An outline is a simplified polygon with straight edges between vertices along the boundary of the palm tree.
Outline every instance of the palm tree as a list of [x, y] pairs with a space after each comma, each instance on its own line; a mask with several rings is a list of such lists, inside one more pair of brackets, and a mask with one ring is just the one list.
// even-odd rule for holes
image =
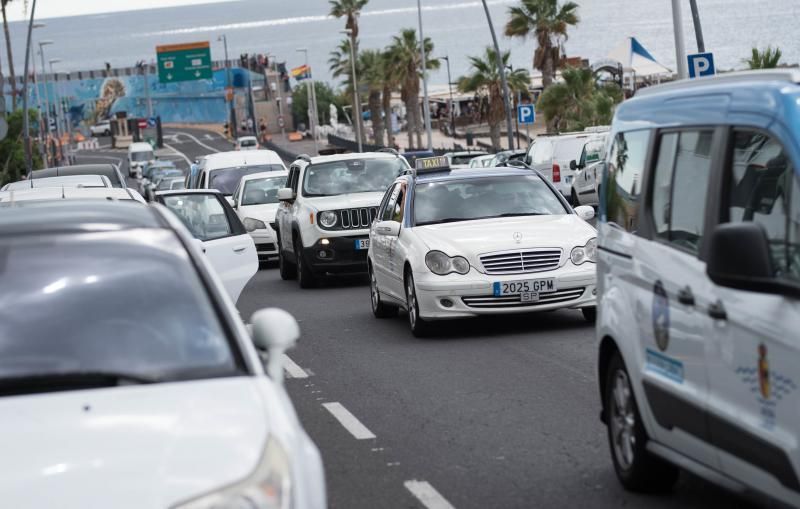
[[612, 121], [614, 106], [622, 100], [622, 92], [618, 85], [614, 84], [598, 86], [593, 72], [587, 68], [567, 68], [562, 73], [563, 82], [552, 85], [540, 97], [538, 103], [539, 110], [543, 113], [547, 122], [557, 130], [582, 130], [586, 127], [596, 125], [607, 125]]
[[761, 51], [757, 48], [752, 48], [751, 58], [742, 60], [746, 64], [747, 64], [750, 69], [761, 69], [776, 68], [779, 64], [783, 52], [777, 47], [773, 48], [769, 45], [767, 48]]
[[360, 76], [360, 81], [368, 86], [368, 106], [372, 123], [373, 131], [373, 142], [377, 145], [383, 145], [383, 135], [384, 123], [382, 119], [382, 106], [381, 95], [384, 87], [385, 75], [383, 54], [378, 50], [364, 50], [359, 55], [359, 63], [358, 67]]
[[[500, 150], [501, 124], [505, 117], [505, 108], [502, 91], [502, 86], [498, 66], [498, 56], [493, 47], [487, 47], [482, 57], [469, 57], [472, 73], [458, 79], [458, 90], [465, 93], [475, 93], [484, 98], [488, 98], [487, 122], [490, 128], [490, 136], [494, 150]], [[526, 69], [515, 69], [505, 73], [510, 92], [525, 92], [530, 82], [530, 77]], [[507, 69], [510, 56], [509, 50], [501, 53], [502, 65]]]
[[[349, 36], [356, 62], [358, 62], [358, 43], [357, 39], [359, 34], [358, 18], [362, 9], [365, 7], [369, 0], [329, 0], [331, 9], [329, 14], [337, 18], [346, 18], [346, 23], [345, 28], [350, 31]], [[359, 122], [360, 131], [364, 137], [363, 123], [361, 115], [360, 98], [357, 90], [355, 90], [354, 97], [352, 101], [354, 122]]]
[[17, 92], [14, 67], [13, 61], [12, 50], [10, 35], [6, 11], [7, 4], [13, 0], [0, 0], [0, 10], [2, 13], [3, 22], [6, 44], [9, 69], [9, 75], [11, 84], [12, 106], [15, 110], [17, 106]]
[[[420, 80], [422, 69], [419, 40], [414, 29], [403, 29], [399, 35], [394, 36], [391, 43], [387, 49], [387, 58], [394, 62], [392, 69], [394, 77], [401, 85], [401, 97], [406, 106], [409, 142], [409, 149], [414, 146], [413, 134], [416, 133], [417, 147], [422, 147], [422, 135], [421, 114], [419, 100]], [[424, 49], [426, 56], [426, 70], [434, 70], [439, 68], [440, 64], [439, 60], [430, 56], [433, 51], [433, 44], [430, 38], [426, 37], [424, 41]]]
[[382, 54], [383, 63], [382, 98], [382, 106], [384, 114], [384, 124], [386, 132], [386, 146], [390, 147], [394, 147], [395, 143], [394, 136], [392, 129], [392, 118], [391, 97], [393, 92], [401, 86], [400, 74], [397, 63], [393, 58], [390, 50], [386, 49]]
[[559, 6], [558, 0], [520, 0], [520, 4], [509, 9], [509, 19], [505, 27], [505, 36], [525, 38], [530, 35], [534, 36], [537, 42], [537, 47], [533, 56], [533, 68], [541, 71], [544, 90], [552, 84], [563, 53], [563, 44], [567, 39], [567, 30], [569, 26], [575, 26], [579, 20], [577, 13], [578, 5], [570, 0]]

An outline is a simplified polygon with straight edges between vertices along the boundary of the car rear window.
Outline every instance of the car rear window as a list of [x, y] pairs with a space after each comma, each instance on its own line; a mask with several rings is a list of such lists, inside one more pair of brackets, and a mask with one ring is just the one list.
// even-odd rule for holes
[[232, 195], [240, 180], [244, 176], [256, 173], [272, 171], [281, 171], [285, 169], [281, 164], [262, 164], [258, 165], [251, 165], [211, 170], [208, 188], [212, 189], [216, 189], [226, 195]]

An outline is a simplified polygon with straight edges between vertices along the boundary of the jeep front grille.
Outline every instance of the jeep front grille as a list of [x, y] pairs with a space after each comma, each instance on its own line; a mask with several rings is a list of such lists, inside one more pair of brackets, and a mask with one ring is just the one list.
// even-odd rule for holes
[[377, 215], [377, 207], [367, 207], [363, 208], [346, 209], [338, 211], [339, 223], [331, 229], [361, 229], [368, 228]]

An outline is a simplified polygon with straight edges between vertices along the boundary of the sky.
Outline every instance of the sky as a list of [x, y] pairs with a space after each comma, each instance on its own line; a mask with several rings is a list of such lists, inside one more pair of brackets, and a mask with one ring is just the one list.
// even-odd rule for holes
[[[36, 19], [42, 19], [56, 17], [78, 15], [124, 11], [164, 7], [202, 4], [207, 3], [216, 3], [224, 1], [236, 1], [234, 0], [137, 0], [133, 3], [129, 0], [37, 0], [37, 7]], [[15, 0], [6, 7], [10, 22], [25, 19], [24, 0]], [[28, 8], [32, 4], [32, 0], [27, 0]]]

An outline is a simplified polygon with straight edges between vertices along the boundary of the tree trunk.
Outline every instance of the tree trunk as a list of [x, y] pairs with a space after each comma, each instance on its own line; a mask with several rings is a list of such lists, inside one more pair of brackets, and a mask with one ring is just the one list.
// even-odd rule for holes
[[11, 43], [6, 12], [6, 2], [3, 0], [0, 5], [0, 9], [2, 12], [3, 22], [6, 44], [8, 60], [12, 100], [12, 106], [14, 110], [16, 110], [17, 104], [17, 90], [15, 76]]
[[395, 144], [394, 139], [392, 121], [391, 96], [391, 88], [387, 86], [384, 86], [382, 94], [382, 104], [384, 115], [384, 127], [386, 131], [386, 147], [394, 147]]
[[384, 144], [383, 139], [383, 122], [381, 116], [382, 109], [381, 100], [381, 92], [377, 90], [371, 90], [370, 92], [368, 101], [373, 131], [373, 140], [374, 144], [381, 146]]
[[[366, 136], [361, 109], [361, 98], [356, 85], [359, 77], [356, 75], [353, 85], [354, 85], [353, 121], [358, 123], [361, 135], [362, 142], [366, 141]], [[351, 33], [351, 46], [353, 50], [352, 56], [354, 57], [357, 68], [358, 64], [357, 27]]]
[[490, 129], [490, 136], [492, 145], [495, 152], [502, 150], [501, 143], [501, 131], [500, 122], [496, 121], [492, 121], [489, 125]]

